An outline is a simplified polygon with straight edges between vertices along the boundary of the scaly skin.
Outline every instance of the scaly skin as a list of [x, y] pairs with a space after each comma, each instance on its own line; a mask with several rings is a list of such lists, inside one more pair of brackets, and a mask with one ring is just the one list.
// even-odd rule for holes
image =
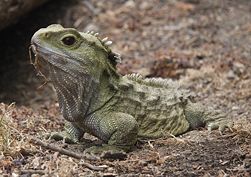
[[60, 25], [51, 25], [46, 28], [41, 29], [34, 34], [31, 41], [31, 47], [36, 56], [35, 63], [36, 68], [52, 81], [57, 94], [61, 112], [66, 120], [65, 132], [52, 135], [56, 139], [64, 138], [68, 142], [79, 142], [85, 131], [97, 137], [105, 142], [104, 147], [94, 148], [90, 148], [93, 150], [121, 149], [128, 151], [135, 143], [138, 137], [147, 138], [156, 138], [165, 136], [170, 134], [174, 135], [178, 135], [201, 126], [207, 126], [210, 130], [219, 128], [222, 131], [226, 127], [231, 127], [231, 121], [227, 121], [226, 116], [220, 113], [214, 111], [208, 110], [198, 103], [194, 103], [191, 94], [186, 90], [179, 87], [178, 84], [170, 80], [158, 78], [146, 79], [137, 74], [121, 76], [116, 72], [116, 65], [119, 55], [112, 52], [108, 46], [111, 42], [99, 38], [93, 33], [82, 33], [70, 28], [64, 28]]

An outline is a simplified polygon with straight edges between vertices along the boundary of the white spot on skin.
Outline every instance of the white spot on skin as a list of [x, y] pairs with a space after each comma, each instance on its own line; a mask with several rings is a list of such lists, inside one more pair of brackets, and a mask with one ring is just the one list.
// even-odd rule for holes
[[108, 37], [106, 37], [101, 40], [102, 42], [106, 42], [108, 39]]
[[111, 41], [106, 41], [104, 44], [107, 46], [111, 45], [113, 42]]

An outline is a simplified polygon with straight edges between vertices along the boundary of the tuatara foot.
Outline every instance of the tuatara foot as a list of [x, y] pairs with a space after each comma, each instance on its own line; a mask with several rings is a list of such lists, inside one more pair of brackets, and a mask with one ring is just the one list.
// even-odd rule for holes
[[214, 121], [216, 122], [211, 122], [207, 124], [207, 129], [210, 131], [219, 129], [218, 130], [221, 132], [219, 133], [223, 133], [226, 128], [230, 129], [230, 131], [233, 126], [233, 122], [231, 121]]
[[122, 149], [117, 147], [105, 144], [101, 145], [103, 146], [93, 146], [89, 148], [88, 148], [83, 152], [86, 154], [90, 154], [92, 156], [99, 156], [101, 158], [113, 160], [120, 159], [118, 160], [123, 160], [128, 157], [127, 156], [126, 152]]
[[53, 132], [48, 135], [47, 134], [47, 138], [56, 140], [57, 141], [63, 140], [64, 143], [73, 144], [79, 143], [79, 140], [76, 138], [72, 136], [72, 135], [65, 131], [61, 131], [63, 132]]

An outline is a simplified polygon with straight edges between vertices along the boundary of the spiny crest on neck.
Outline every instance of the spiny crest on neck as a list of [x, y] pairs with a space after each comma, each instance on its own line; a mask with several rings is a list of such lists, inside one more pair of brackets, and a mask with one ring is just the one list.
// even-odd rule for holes
[[[112, 51], [110, 47], [113, 42], [109, 40], [108, 41], [108, 37], [100, 38], [99, 33], [92, 31], [88, 31], [84, 34], [86, 34], [90, 35], [96, 39], [100, 42], [97, 47], [100, 47], [100, 43], [102, 44], [101, 48], [106, 50], [105, 51], [107, 52], [107, 58], [109, 62], [108, 66], [102, 76], [101, 81], [103, 78], [103, 81], [107, 79], [108, 79], [108, 84], [110, 88], [117, 90], [117, 83], [120, 76], [116, 71], [116, 67], [117, 63], [121, 63], [121, 55], [117, 53]], [[83, 34], [82, 32], [81, 34]], [[97, 44], [96, 42], [95, 44]]]
[[111, 46], [113, 42], [110, 40], [108, 40], [108, 37], [104, 37], [102, 40], [99, 36], [99, 33], [92, 31], [87, 31], [86, 34], [89, 34], [97, 38], [101, 43], [108, 53], [108, 58], [114, 67], [116, 67], [117, 62], [118, 63], [121, 63], [121, 55], [118, 53], [112, 51], [109, 46]]

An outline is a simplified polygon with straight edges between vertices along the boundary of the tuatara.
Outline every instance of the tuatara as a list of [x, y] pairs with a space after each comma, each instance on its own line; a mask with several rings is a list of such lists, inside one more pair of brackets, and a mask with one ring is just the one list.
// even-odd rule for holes
[[193, 96], [188, 90], [181, 88], [175, 81], [159, 78], [145, 78], [138, 74], [132, 74], [121, 76], [116, 70], [116, 65], [120, 59], [120, 55], [112, 51], [109, 46], [113, 42], [99, 38], [98, 33], [90, 32], [79, 32], [75, 29], [71, 28], [64, 28], [60, 25], [54, 24], [36, 31], [31, 40], [31, 47], [36, 56], [35, 63], [36, 68], [46, 76], [52, 83], [56, 91], [61, 112], [66, 121], [64, 131], [60, 133], [54, 134], [54, 138], [65, 138], [69, 141], [77, 143], [86, 132], [97, 137], [102, 140], [106, 144], [96, 149], [121, 149], [126, 151], [130, 150], [136, 142], [138, 138], [157, 138], [169, 135], [179, 135], [201, 126], [207, 126], [209, 130], [216, 129], [222, 131], [227, 127], [231, 126], [232, 122], [227, 119], [226, 115], [206, 108], [199, 103], [193, 102]]

